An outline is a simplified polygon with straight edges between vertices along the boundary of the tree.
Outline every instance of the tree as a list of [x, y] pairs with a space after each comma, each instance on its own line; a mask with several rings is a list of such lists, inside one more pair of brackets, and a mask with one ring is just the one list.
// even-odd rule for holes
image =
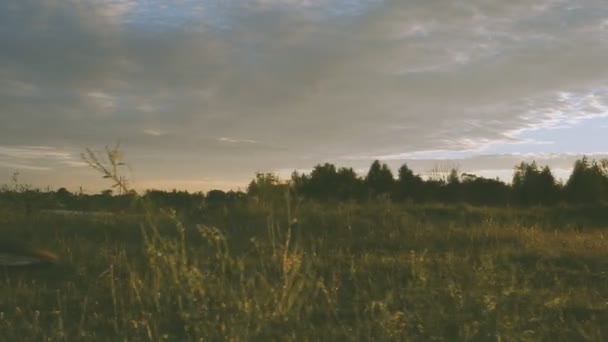
[[338, 170], [336, 179], [337, 183], [336, 193], [338, 198], [341, 200], [358, 199], [362, 199], [365, 194], [365, 186], [363, 180], [357, 175], [355, 171], [351, 168], [342, 167]]
[[448, 176], [447, 176], [445, 185], [443, 187], [443, 199], [448, 202], [457, 202], [461, 200], [461, 181], [456, 168], [452, 168]]
[[332, 164], [326, 163], [320, 164], [314, 167], [310, 175], [300, 174], [296, 172], [292, 173], [292, 183], [297, 193], [301, 194], [307, 197], [322, 201], [337, 200], [348, 200], [362, 198], [365, 191], [363, 182], [352, 168], [343, 167], [338, 169]]
[[576, 161], [572, 172], [565, 186], [565, 191], [567, 199], [571, 202], [578, 203], [595, 203], [604, 200], [608, 200], [608, 160], [603, 160], [599, 163], [594, 160], [590, 161], [585, 155], [582, 159]]
[[365, 184], [367, 188], [370, 195], [376, 197], [385, 194], [390, 194], [395, 182], [393, 175], [387, 164], [382, 164], [376, 159], [372, 164], [367, 175], [365, 179]]
[[288, 184], [282, 183], [277, 175], [270, 173], [256, 173], [256, 178], [252, 180], [247, 189], [247, 194], [252, 197], [256, 197], [261, 200], [276, 203], [284, 200], [284, 195], [288, 188]]
[[506, 205], [509, 200], [510, 189], [508, 185], [498, 179], [489, 179], [477, 176], [473, 174], [464, 173], [462, 174], [461, 187], [461, 200], [468, 203], [476, 205]]
[[105, 189], [100, 192], [100, 196], [101, 195], [105, 197], [111, 197], [113, 194], [113, 190], [111, 189]]
[[221, 190], [211, 190], [206, 194], [205, 199], [205, 203], [211, 207], [214, 208], [218, 207], [226, 203], [227, 196], [225, 192]]
[[558, 199], [559, 187], [548, 166], [544, 166], [543, 168], [539, 168], [536, 162], [529, 163], [521, 162], [515, 169], [512, 185], [515, 199], [519, 204], [527, 205], [544, 204], [554, 204]]
[[416, 200], [421, 198], [424, 183], [421, 177], [417, 175], [404, 163], [398, 170], [398, 177], [395, 188], [393, 193], [393, 197], [397, 200]]
[[73, 201], [73, 194], [69, 192], [66, 188], [62, 187], [55, 192], [55, 195], [60, 207], [70, 207]]
[[336, 191], [338, 186], [338, 176], [336, 168], [333, 164], [327, 163], [322, 165], [320, 164], [314, 167], [308, 179], [308, 183], [306, 184], [305, 193], [312, 198], [320, 200], [329, 200], [337, 197]]

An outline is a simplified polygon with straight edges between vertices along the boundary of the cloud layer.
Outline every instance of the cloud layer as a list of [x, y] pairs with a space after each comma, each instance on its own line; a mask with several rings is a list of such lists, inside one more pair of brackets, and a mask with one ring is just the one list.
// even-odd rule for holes
[[[360, 165], [379, 157], [396, 163], [411, 160], [468, 158], [471, 169], [488, 170], [494, 155], [532, 152], [557, 154], [569, 152], [550, 131], [581, 129], [588, 120], [604, 120], [608, 114], [608, 9], [603, 0], [589, 0], [575, 4], [560, 0], [493, 2], [320, 0], [182, 1], [169, 4], [162, 1], [25, 1], [0, 3], [0, 151], [14, 151], [0, 163], [0, 171], [26, 165], [33, 173], [47, 172], [44, 179], [56, 184], [60, 179], [57, 159], [27, 160], [27, 154], [12, 153], [26, 146], [45, 146], [74, 160], [85, 147], [101, 147], [120, 138], [141, 181], [156, 179], [210, 179], [232, 184], [252, 178], [253, 172], [309, 167], [319, 162]], [[579, 144], [576, 153], [608, 152], [606, 147]], [[76, 165], [71, 171], [83, 183], [91, 182], [91, 174]]]

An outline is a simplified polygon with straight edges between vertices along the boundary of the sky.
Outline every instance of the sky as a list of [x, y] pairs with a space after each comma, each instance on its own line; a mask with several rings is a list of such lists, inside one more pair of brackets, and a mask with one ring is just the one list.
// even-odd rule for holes
[[314, 165], [327, 162], [353, 168], [363, 175], [375, 158], [387, 163], [394, 171], [405, 162], [421, 175], [437, 168], [457, 167], [460, 171], [509, 180], [516, 163], [535, 160], [552, 168], [559, 179], [567, 177], [575, 160], [584, 154], [597, 158], [608, 157], [608, 7], [605, 0], [560, 1], [436, 0], [197, 0], [26, 0], [0, 1], [0, 183], [8, 183], [17, 170], [21, 182], [40, 187], [78, 189], [95, 192], [110, 185], [82, 161], [80, 155], [87, 147], [96, 151], [120, 141], [129, 169], [125, 171], [135, 188], [184, 189], [191, 191], [244, 188], [257, 172], [273, 172], [287, 178], [293, 170], [309, 171]]

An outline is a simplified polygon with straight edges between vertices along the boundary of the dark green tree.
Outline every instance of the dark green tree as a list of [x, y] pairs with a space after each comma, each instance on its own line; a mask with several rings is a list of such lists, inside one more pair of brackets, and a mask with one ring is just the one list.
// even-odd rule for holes
[[256, 173], [256, 178], [251, 181], [247, 189], [247, 195], [251, 197], [256, 197], [261, 200], [271, 203], [280, 203], [284, 200], [285, 192], [289, 189], [288, 185], [280, 181], [279, 177], [272, 173]]
[[214, 208], [222, 205], [225, 204], [226, 200], [227, 200], [227, 196], [225, 192], [221, 190], [211, 190], [209, 191], [208, 191], [205, 197], [205, 203], [209, 206]]
[[55, 192], [55, 196], [58, 203], [59, 207], [64, 208], [68, 208], [72, 207], [74, 200], [75, 196], [71, 193], [66, 189], [66, 188], [62, 187]]
[[506, 184], [498, 179], [489, 179], [470, 174], [464, 173], [461, 178], [461, 200], [467, 203], [475, 205], [485, 205], [496, 206], [507, 205], [509, 202], [510, 196], [510, 187]]
[[447, 202], [457, 202], [461, 201], [461, 191], [462, 186], [460, 178], [457, 169], [453, 168], [450, 172], [446, 179], [446, 182], [443, 189], [442, 199]]
[[376, 159], [372, 164], [365, 179], [365, 184], [367, 188], [369, 195], [373, 197], [384, 195], [389, 195], [395, 183], [395, 180], [391, 171], [387, 164], [382, 164]]
[[337, 198], [336, 191], [338, 187], [338, 175], [335, 165], [328, 163], [316, 165], [308, 176], [305, 175], [300, 178], [302, 186], [301, 185], [302, 193], [307, 197], [325, 201], [328, 200]]
[[602, 201], [608, 201], [608, 159], [598, 162], [594, 160], [589, 160], [586, 156], [581, 159], [576, 161], [572, 172], [565, 186], [565, 192], [567, 200], [573, 203], [596, 203]]
[[365, 188], [363, 182], [352, 168], [343, 167], [338, 169], [332, 164], [326, 163], [315, 166], [310, 175], [296, 173], [295, 171], [292, 175], [292, 183], [297, 193], [309, 198], [323, 201], [334, 200], [350, 200], [364, 198]]
[[397, 200], [401, 201], [404, 200], [418, 200], [422, 198], [422, 194], [424, 182], [420, 176], [415, 174], [407, 165], [408, 164], [403, 164], [398, 171], [398, 178], [395, 185], [393, 193], [393, 197]]
[[550, 204], [556, 203], [559, 199], [558, 197], [560, 189], [548, 165], [541, 168], [535, 162], [529, 163], [521, 162], [515, 169], [512, 184], [514, 199], [518, 204], [527, 205]]
[[342, 167], [338, 170], [337, 175], [337, 186], [336, 191], [337, 195], [340, 200], [358, 200], [362, 199], [365, 195], [365, 185], [362, 179], [357, 175], [355, 171], [351, 168]]

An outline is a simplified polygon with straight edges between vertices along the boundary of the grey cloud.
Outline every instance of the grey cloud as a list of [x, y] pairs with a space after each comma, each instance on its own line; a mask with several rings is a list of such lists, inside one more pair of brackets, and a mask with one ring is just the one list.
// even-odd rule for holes
[[226, 173], [234, 178], [250, 176], [254, 170], [292, 167], [306, 168], [319, 161], [334, 161], [347, 155], [383, 155], [429, 150], [469, 149], [480, 142], [518, 142], [511, 133], [546, 121], [541, 109], [554, 107], [555, 95], [563, 91], [581, 93], [606, 85], [608, 46], [603, 28], [608, 12], [602, 1], [588, 0], [569, 10], [570, 2], [545, 0], [531, 5], [526, 1], [492, 2], [478, 0], [465, 2], [379, 1], [362, 13], [362, 2], [353, 1], [351, 15], [328, 18], [328, 7], [303, 5], [311, 2], [283, 1], [205, 1], [185, 19], [169, 12], [149, 9], [159, 3], [127, 1], [108, 2], [41, 1], [0, 3], [0, 145], [29, 145], [67, 146], [75, 150], [112, 143], [121, 138], [136, 163], [151, 177], [188, 176], [182, 171], [169, 171], [169, 165], [184, 165], [213, 177]]
[[[39, 181], [49, 181], [49, 175], [54, 172], [56, 176], [66, 169], [72, 169], [85, 166], [78, 158], [76, 153], [48, 146], [4, 146], [0, 145], [0, 177], [6, 176], [5, 181], [9, 179], [8, 174], [18, 171], [37, 179]], [[44, 184], [37, 182], [37, 186], [45, 186], [50, 184]], [[0, 180], [1, 183], [5, 180]]]

